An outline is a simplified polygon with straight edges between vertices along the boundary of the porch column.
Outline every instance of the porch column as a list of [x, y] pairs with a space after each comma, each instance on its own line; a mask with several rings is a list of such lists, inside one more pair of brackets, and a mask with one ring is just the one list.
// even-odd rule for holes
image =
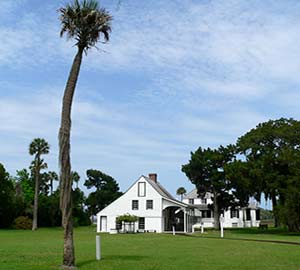
[[186, 234], [187, 230], [187, 223], [186, 214], [186, 210], [184, 207], [184, 231]]

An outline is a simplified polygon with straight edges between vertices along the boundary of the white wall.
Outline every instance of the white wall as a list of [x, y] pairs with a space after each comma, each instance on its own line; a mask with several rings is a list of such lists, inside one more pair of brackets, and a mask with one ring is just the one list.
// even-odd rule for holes
[[[162, 232], [162, 197], [151, 185], [142, 175], [134, 185], [130, 187], [128, 191], [97, 214], [97, 232], [100, 232], [100, 216], [107, 216], [107, 230], [108, 232], [115, 227], [115, 223], [116, 217], [121, 215], [126, 214], [134, 215], [140, 217], [145, 217], [145, 230], [154, 230], [158, 232]], [[146, 197], [138, 197], [138, 182], [146, 182]], [[132, 200], [139, 200], [139, 210], [132, 210]], [[153, 210], [146, 209], [146, 200], [153, 200]], [[136, 223], [136, 229], [138, 229], [138, 225]]]

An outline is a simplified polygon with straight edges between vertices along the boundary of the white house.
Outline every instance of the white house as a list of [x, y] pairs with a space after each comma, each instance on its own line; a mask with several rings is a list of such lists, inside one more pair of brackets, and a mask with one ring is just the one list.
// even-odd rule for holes
[[[213, 213], [209, 208], [209, 204], [212, 204], [211, 196], [208, 192], [202, 200], [198, 195], [196, 188], [184, 196], [182, 202], [175, 199], [157, 180], [157, 174], [149, 174], [149, 177], [141, 175], [124, 194], [102, 210], [97, 215], [97, 232], [108, 232], [113, 231], [119, 226], [116, 223], [116, 217], [126, 214], [134, 215], [138, 217], [138, 221], [134, 225], [134, 231], [163, 232], [172, 231], [172, 227], [175, 226], [176, 231], [191, 232], [193, 227], [202, 224], [206, 227], [213, 227], [214, 223], [213, 217]], [[253, 204], [246, 208], [240, 208], [228, 210], [224, 214], [225, 222], [224, 227], [255, 227], [259, 225], [259, 211], [256, 205]]]
[[135, 230], [154, 232], [159, 232], [172, 231], [172, 226], [175, 225], [177, 231], [191, 232], [194, 221], [194, 207], [186, 204], [177, 200], [169, 193], [165, 189], [157, 180], [157, 174], [149, 174], [149, 177], [143, 176], [139, 177], [125, 193], [97, 214], [97, 232], [109, 232], [117, 227], [116, 220], [117, 216], [128, 214], [138, 216], [138, 221], [135, 225]]
[[[224, 212], [224, 228], [239, 227], [258, 227], [260, 223], [260, 211], [256, 202], [251, 202], [253, 203], [249, 203], [248, 207], [240, 208], [232, 208]], [[196, 188], [183, 197], [183, 202], [191, 206], [195, 207], [194, 213], [197, 218], [196, 224], [203, 224], [204, 227], [213, 227], [214, 225], [213, 211], [208, 206], [213, 204], [211, 197], [213, 196], [207, 192], [203, 198], [199, 197]]]

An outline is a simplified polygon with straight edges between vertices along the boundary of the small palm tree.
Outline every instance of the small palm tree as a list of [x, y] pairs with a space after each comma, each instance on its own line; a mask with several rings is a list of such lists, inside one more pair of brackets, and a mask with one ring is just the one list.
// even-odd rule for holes
[[176, 194], [181, 196], [181, 202], [183, 198], [184, 193], [185, 195], [187, 191], [186, 190], [184, 187], [179, 187], [176, 192]]
[[72, 171], [71, 174], [72, 179], [73, 183], [76, 183], [76, 190], [78, 187], [78, 183], [79, 185], [80, 178], [79, 174], [75, 171]]
[[75, 264], [73, 237], [72, 210], [72, 183], [70, 157], [70, 143], [71, 121], [71, 110], [74, 93], [80, 70], [83, 54], [83, 52], [87, 53], [89, 49], [93, 48], [101, 40], [106, 43], [109, 39], [109, 34], [111, 30], [111, 25], [112, 16], [104, 9], [99, 7], [98, 2], [94, 0], [82, 0], [84, 1], [75, 0], [74, 2], [59, 9], [60, 14], [61, 28], [60, 36], [66, 34], [68, 39], [75, 39], [77, 48], [77, 53], [73, 61], [72, 67], [68, 78], [64, 93], [62, 105], [61, 122], [59, 133], [59, 154], [60, 176], [60, 205], [62, 212], [62, 224], [64, 228], [64, 245], [63, 268], [68, 269], [74, 268]]
[[58, 177], [57, 173], [53, 171], [49, 171], [48, 174], [48, 178], [50, 189], [50, 194], [53, 194], [53, 183], [54, 181], [58, 181]]
[[33, 220], [32, 229], [33, 231], [37, 229], [37, 225], [38, 205], [38, 200], [40, 185], [40, 171], [41, 169], [45, 169], [48, 165], [42, 160], [41, 155], [50, 153], [49, 152], [49, 145], [45, 140], [40, 138], [36, 138], [30, 143], [29, 148], [29, 153], [30, 155], [34, 155], [34, 161], [32, 162], [31, 169], [33, 173], [35, 180], [35, 190], [34, 201], [33, 216]]

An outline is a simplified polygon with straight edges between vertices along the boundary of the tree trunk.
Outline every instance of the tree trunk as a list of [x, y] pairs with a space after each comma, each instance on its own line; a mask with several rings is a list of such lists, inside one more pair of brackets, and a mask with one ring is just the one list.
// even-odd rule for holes
[[54, 194], [53, 193], [53, 181], [51, 178], [50, 183], [50, 195]]
[[220, 216], [219, 211], [219, 207], [217, 201], [217, 193], [214, 193], [213, 196], [214, 196], [213, 201], [214, 221], [214, 228], [217, 230], [221, 229], [220, 228], [220, 222], [219, 220]]
[[33, 216], [32, 231], [35, 231], [37, 228], [37, 223], [38, 211], [38, 207], [39, 189], [39, 176], [40, 172], [39, 167], [40, 161], [38, 156], [36, 160], [35, 171], [35, 194], [34, 199]]
[[73, 62], [64, 93], [63, 101], [62, 105], [61, 124], [59, 132], [59, 154], [60, 176], [60, 205], [62, 213], [62, 225], [64, 229], [64, 242], [63, 265], [63, 269], [74, 269], [75, 265], [75, 260], [73, 238], [72, 206], [72, 179], [71, 174], [70, 151], [71, 114], [72, 102], [77, 81], [79, 74], [82, 59], [83, 49], [79, 48]]

